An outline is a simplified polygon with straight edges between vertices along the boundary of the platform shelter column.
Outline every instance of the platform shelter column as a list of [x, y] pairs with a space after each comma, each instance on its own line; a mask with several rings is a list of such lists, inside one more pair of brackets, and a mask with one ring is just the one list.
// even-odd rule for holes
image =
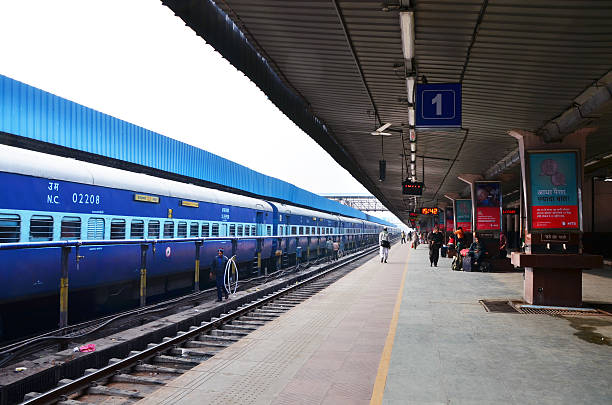
[[518, 140], [521, 164], [523, 199], [523, 209], [526, 215], [525, 234], [525, 253], [512, 252], [512, 264], [525, 268], [524, 287], [524, 300], [530, 304], [561, 306], [582, 306], [582, 269], [602, 266], [602, 256], [584, 255], [582, 249], [582, 189], [584, 170], [585, 141], [588, 131], [580, 130], [568, 135], [559, 143], [545, 143], [541, 137], [527, 131], [515, 130], [508, 133]]

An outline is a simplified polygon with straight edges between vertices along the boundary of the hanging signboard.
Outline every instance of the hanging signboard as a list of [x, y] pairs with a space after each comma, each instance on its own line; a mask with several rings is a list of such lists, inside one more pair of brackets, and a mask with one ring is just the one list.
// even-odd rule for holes
[[444, 214], [445, 216], [444, 209], [440, 209], [438, 212], [438, 224], [439, 224], [438, 228], [440, 231], [444, 231], [445, 229], [445, 221]]
[[453, 208], [451, 207], [447, 207], [446, 210], [445, 214], [446, 220], [446, 231], [448, 232], [452, 232], [454, 231], [454, 227]]
[[456, 216], [456, 222], [457, 230], [460, 226], [464, 232], [471, 232], [472, 216], [472, 201], [468, 199], [461, 200], [455, 200]]
[[416, 89], [416, 95], [415, 99], [416, 103], [415, 115], [416, 120], [415, 125], [416, 128], [447, 128], [452, 127], [456, 128], [461, 127], [462, 123], [461, 110], [461, 84], [457, 83], [439, 83], [435, 84], [417, 84]]
[[578, 159], [577, 151], [528, 151], [528, 176], [530, 183], [528, 197], [528, 204], [531, 208], [530, 217], [531, 230], [572, 229], [579, 229], [579, 221], [577, 165]]
[[501, 213], [502, 209], [501, 186], [501, 182], [474, 182], [474, 195], [476, 219], [476, 230], [501, 230]]

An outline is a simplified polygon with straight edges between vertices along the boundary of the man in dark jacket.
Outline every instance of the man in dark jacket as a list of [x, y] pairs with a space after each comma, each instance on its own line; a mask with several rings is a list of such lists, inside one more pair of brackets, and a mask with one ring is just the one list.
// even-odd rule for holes
[[470, 247], [469, 251], [469, 255], [473, 258], [473, 262], [475, 266], [480, 266], [481, 260], [485, 253], [485, 248], [483, 243], [481, 243], [476, 233], [474, 233], [473, 242]]
[[435, 266], [436, 268], [439, 258], [439, 250], [443, 243], [443, 239], [442, 234], [436, 226], [433, 231], [429, 236], [429, 246], [430, 266]]
[[224, 295], [226, 300], [228, 297], [228, 293], [224, 285], [224, 279], [225, 269], [229, 259], [223, 254], [223, 249], [218, 249], [218, 255], [212, 260], [210, 277], [212, 278], [214, 274], [216, 281], [217, 295], [218, 297], [217, 302], [222, 302], [222, 295]]

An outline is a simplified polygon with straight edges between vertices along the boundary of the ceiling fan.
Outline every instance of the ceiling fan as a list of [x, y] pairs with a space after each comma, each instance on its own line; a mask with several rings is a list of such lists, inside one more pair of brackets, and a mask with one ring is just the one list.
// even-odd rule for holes
[[386, 123], [371, 133], [371, 135], [378, 136], [391, 136], [392, 134], [388, 132], [383, 132], [393, 124], [391, 123]]

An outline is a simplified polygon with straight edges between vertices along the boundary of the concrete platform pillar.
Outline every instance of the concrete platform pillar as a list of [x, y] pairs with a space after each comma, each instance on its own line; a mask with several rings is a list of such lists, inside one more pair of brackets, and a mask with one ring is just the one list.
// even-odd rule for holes
[[509, 134], [518, 140], [521, 163], [522, 183], [522, 210], [526, 214], [525, 239], [526, 248], [524, 253], [513, 252], [512, 257], [512, 264], [525, 268], [524, 287], [524, 300], [530, 304], [560, 306], [582, 306], [582, 269], [602, 266], [602, 256], [582, 255], [582, 191], [586, 137], [591, 129], [582, 129], [568, 135], [559, 142], [553, 144], [544, 142], [543, 138], [530, 132], [519, 130], [510, 131]]

